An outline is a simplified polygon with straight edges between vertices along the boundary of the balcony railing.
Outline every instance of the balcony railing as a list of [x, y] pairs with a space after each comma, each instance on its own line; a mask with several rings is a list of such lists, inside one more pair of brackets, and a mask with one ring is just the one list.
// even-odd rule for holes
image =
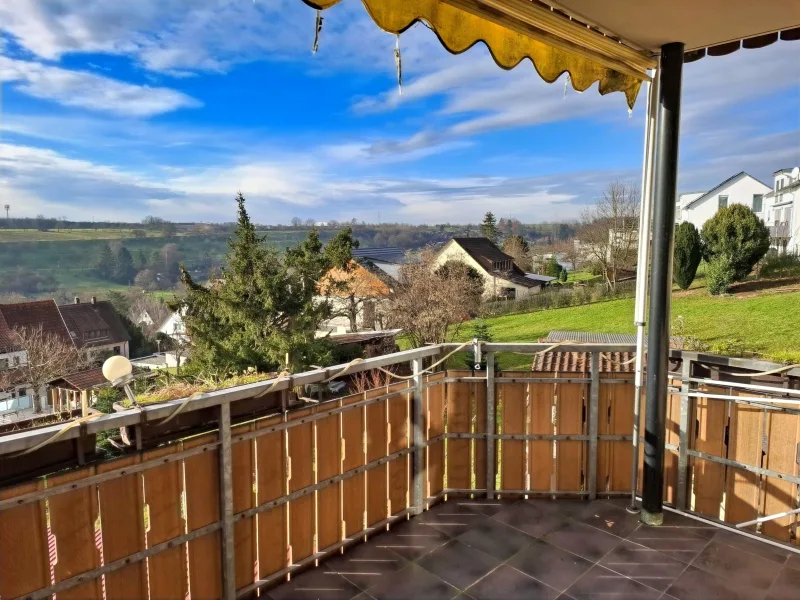
[[[151, 405], [66, 426], [60, 425], [0, 437], [0, 472], [17, 483], [0, 490], [0, 598], [44, 598], [68, 589], [80, 597], [145, 597], [246, 597], [297, 570], [427, 508], [449, 494], [494, 497], [593, 498], [629, 495], [633, 484], [634, 388], [631, 373], [602, 371], [612, 353], [636, 350], [628, 345], [563, 344], [556, 351], [586, 353], [588, 368], [573, 372], [494, 372], [496, 353], [538, 353], [549, 344], [481, 344], [488, 370], [426, 372], [425, 365], [440, 361], [455, 345], [432, 346], [210, 393], [196, 399]], [[750, 535], [779, 545], [796, 543], [800, 430], [800, 372], [775, 365], [673, 350], [674, 371], [668, 406], [665, 502], [718, 523], [742, 526]], [[389, 385], [347, 397], [289, 407], [287, 393], [299, 386], [408, 362], [410, 375]], [[112, 460], [91, 462], [92, 435], [129, 427], [126, 437], [136, 441], [128, 455]], [[70, 471], [56, 472], [51, 455], [63, 444], [82, 449]]]
[[792, 233], [789, 222], [777, 222], [769, 227], [770, 231], [770, 237], [773, 239], [779, 239], [790, 238], [792, 237]]

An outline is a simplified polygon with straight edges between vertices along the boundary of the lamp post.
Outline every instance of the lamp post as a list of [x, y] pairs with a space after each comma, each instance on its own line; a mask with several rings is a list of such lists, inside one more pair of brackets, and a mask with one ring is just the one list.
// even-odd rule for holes
[[117, 355], [109, 358], [103, 363], [102, 370], [103, 376], [110, 382], [112, 387], [122, 387], [128, 399], [134, 407], [136, 405], [136, 399], [130, 387], [130, 383], [133, 381], [132, 370], [132, 364], [127, 358]]

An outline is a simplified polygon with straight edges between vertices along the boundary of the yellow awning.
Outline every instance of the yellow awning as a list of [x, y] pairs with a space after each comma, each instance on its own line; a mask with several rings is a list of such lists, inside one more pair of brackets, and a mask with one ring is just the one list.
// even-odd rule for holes
[[[467, 50], [480, 41], [485, 43], [496, 63], [504, 69], [513, 69], [525, 58], [530, 59], [539, 75], [551, 84], [567, 71], [572, 87], [578, 91], [584, 91], [597, 81], [600, 94], [624, 91], [629, 108], [634, 106], [642, 81], [649, 80], [646, 69], [655, 67], [655, 61], [649, 52], [638, 50], [538, 4], [523, 0], [361, 0], [370, 16], [381, 29], [398, 35], [420, 21], [427, 23], [436, 34], [446, 49], [457, 54]], [[340, 0], [302, 0], [314, 8], [325, 9], [337, 4]]]

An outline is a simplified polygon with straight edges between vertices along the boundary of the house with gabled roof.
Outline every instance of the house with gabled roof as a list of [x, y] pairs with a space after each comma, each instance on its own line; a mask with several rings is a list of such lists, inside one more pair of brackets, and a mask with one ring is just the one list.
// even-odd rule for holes
[[734, 204], [741, 204], [746, 206], [762, 219], [766, 220], [765, 196], [772, 191], [771, 187], [743, 171], [730, 177], [706, 192], [692, 192], [681, 194], [677, 200], [676, 213], [676, 219], [677, 223], [688, 221], [692, 223], [699, 229], [721, 208]]
[[439, 251], [434, 262], [437, 268], [452, 260], [463, 262], [477, 271], [484, 280], [484, 298], [522, 298], [538, 293], [555, 278], [526, 272], [517, 265], [511, 256], [505, 253], [490, 240], [484, 237], [459, 237], [450, 239]]
[[93, 296], [89, 303], [83, 303], [76, 297], [74, 303], [63, 305], [58, 307], [70, 337], [77, 348], [89, 350], [96, 353], [104, 352], [129, 358], [130, 354], [129, 348], [130, 336], [111, 302], [107, 301], [99, 301]]

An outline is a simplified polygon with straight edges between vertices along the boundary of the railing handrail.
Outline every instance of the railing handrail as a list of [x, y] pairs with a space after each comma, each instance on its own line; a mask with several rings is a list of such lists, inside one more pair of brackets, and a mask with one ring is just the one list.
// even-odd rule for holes
[[[268, 379], [263, 381], [207, 392], [203, 396], [188, 402], [181, 412], [186, 413], [249, 399], [269, 389], [270, 393], [292, 389], [297, 386], [321, 382], [330, 378], [347, 367], [347, 374], [356, 373], [440, 354], [442, 350], [442, 345], [433, 345], [367, 359], [357, 363], [341, 364], [287, 376]], [[59, 437], [60, 441], [79, 438], [84, 435], [90, 435], [134, 425], [156, 422], [169, 416], [186, 401], [185, 397], [156, 404], [134, 407], [127, 411], [106, 415], [72, 428]], [[64, 422], [55, 425], [41, 428], [34, 431], [22, 431], [0, 436], [0, 457], [29, 449], [47, 440], [64, 427]]]

